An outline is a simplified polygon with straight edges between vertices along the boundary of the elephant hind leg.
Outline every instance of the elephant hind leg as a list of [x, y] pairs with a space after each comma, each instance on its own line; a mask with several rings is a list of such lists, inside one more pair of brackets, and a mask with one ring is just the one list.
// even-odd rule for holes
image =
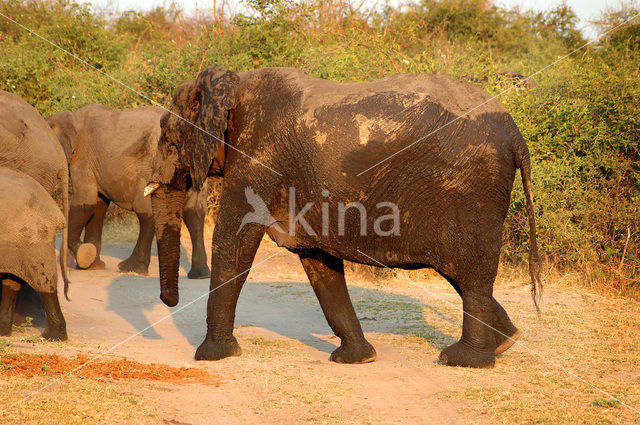
[[208, 186], [205, 184], [199, 192], [192, 190], [189, 191], [183, 214], [183, 219], [190, 235], [192, 246], [191, 268], [188, 274], [188, 279], [202, 279], [210, 277], [210, 270], [207, 264], [207, 260], [204, 242], [204, 221], [206, 213], [207, 203]]
[[18, 281], [8, 277], [2, 278], [2, 294], [0, 302], [0, 336], [9, 336], [12, 331], [13, 320], [16, 301], [21, 285]]
[[366, 340], [349, 296], [344, 275], [343, 261], [324, 252], [318, 252], [310, 254], [301, 254], [300, 258], [303, 266], [329, 325], [337, 336], [341, 339], [341, 345], [331, 355], [330, 360], [340, 363], [366, 363], [376, 360], [376, 352], [372, 345]]
[[59, 300], [56, 292], [50, 293], [45, 293], [41, 292], [40, 295], [42, 299], [45, 310], [46, 318], [46, 327], [42, 334], [42, 337], [49, 340], [56, 340], [63, 341], [67, 340], [66, 323], [60, 307]]
[[492, 368], [495, 364], [495, 354], [496, 344], [494, 334], [494, 300], [492, 296], [493, 282], [486, 279], [475, 282], [465, 282], [458, 285], [459, 281], [454, 286], [461, 295], [463, 303], [463, 324], [462, 335], [459, 341], [444, 349], [440, 355], [440, 360], [445, 364], [451, 366], [457, 366], [483, 368]]
[[495, 355], [501, 354], [511, 347], [515, 343], [519, 336], [520, 332], [511, 321], [508, 315], [502, 306], [492, 297], [494, 311], [493, 316], [494, 337], [496, 346], [495, 351]]
[[[493, 329], [495, 343], [496, 347], [494, 353], [496, 356], [506, 351], [515, 343], [519, 336], [520, 332], [511, 321], [507, 313], [494, 297], [492, 297], [493, 315], [492, 321], [489, 323]], [[458, 294], [462, 297], [462, 291], [456, 281], [447, 276], [444, 276], [454, 288]]]
[[27, 323], [31, 318], [31, 324], [36, 327], [44, 327], [46, 319], [44, 308], [39, 293], [28, 284], [22, 284], [17, 299], [15, 306], [13, 324], [18, 325]]

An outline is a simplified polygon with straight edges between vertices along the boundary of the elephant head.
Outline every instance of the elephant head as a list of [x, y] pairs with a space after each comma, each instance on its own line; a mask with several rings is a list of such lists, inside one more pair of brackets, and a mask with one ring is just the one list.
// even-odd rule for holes
[[161, 290], [161, 299], [169, 306], [174, 306], [179, 302], [178, 281], [181, 219], [187, 190], [191, 187], [200, 188], [208, 176], [223, 172], [225, 157], [225, 148], [223, 140], [227, 126], [228, 115], [234, 104], [239, 75], [218, 66], [203, 70], [196, 79], [185, 83], [178, 87], [168, 110], [161, 119], [161, 134], [149, 184], [145, 190], [145, 195], [151, 195], [153, 213], [155, 221], [159, 261], [159, 267]]
[[47, 122], [54, 132], [58, 140], [64, 151], [68, 165], [71, 161], [72, 155], [75, 150], [78, 132], [77, 129], [77, 122], [74, 114], [69, 111], [62, 111], [51, 116], [46, 119]]

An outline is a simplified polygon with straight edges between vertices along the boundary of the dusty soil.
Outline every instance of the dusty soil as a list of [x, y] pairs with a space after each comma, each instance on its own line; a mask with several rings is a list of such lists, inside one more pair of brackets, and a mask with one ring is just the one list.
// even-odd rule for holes
[[182, 367], [178, 368], [159, 364], [147, 364], [123, 359], [103, 361], [97, 360], [92, 362], [89, 356], [80, 354], [70, 357], [62, 357], [55, 354], [45, 354], [39, 355], [20, 353], [7, 353], [0, 356], [0, 375], [30, 377], [61, 377], [72, 373], [77, 377], [102, 380], [130, 380], [134, 379], [139, 380], [167, 382], [178, 384], [199, 383], [218, 386], [222, 382], [214, 375], [202, 369]]
[[[184, 241], [178, 306], [171, 309], [160, 303], [156, 256], [152, 256], [151, 276], [118, 274], [116, 265], [130, 253], [132, 243], [106, 239], [103, 255], [105, 271], [72, 271], [71, 302], [61, 300], [70, 339], [65, 343], [49, 343], [16, 333], [9, 339], [12, 352], [63, 356], [72, 359], [89, 358], [97, 362], [122, 361], [162, 364], [181, 370], [198, 371], [221, 382], [221, 386], [135, 380], [112, 384], [118, 393], [135, 394], [135, 419], [113, 419], [108, 414], [95, 421], [89, 416], [77, 423], [256, 424], [331, 423], [400, 424], [531, 423], [558, 407], [556, 400], [573, 400], [565, 394], [569, 386], [579, 404], [581, 418], [594, 417], [579, 423], [603, 423], [600, 418], [610, 418], [609, 412], [593, 404], [604, 397], [563, 371], [587, 364], [559, 349], [564, 334], [557, 334], [558, 322], [567, 323], [565, 310], [579, 315], [595, 298], [563, 289], [547, 289], [544, 299], [551, 300], [546, 323], [537, 317], [526, 285], [501, 282], [495, 294], [523, 331], [522, 343], [498, 358], [496, 369], [479, 371], [445, 367], [437, 361], [439, 350], [458, 339], [462, 320], [458, 295], [441, 279], [413, 285], [400, 279], [348, 276], [350, 293], [368, 339], [377, 349], [378, 361], [363, 365], [340, 365], [328, 361], [329, 354], [339, 343], [328, 326], [296, 256], [264, 240], [254, 264], [264, 262], [253, 269], [241, 295], [237, 311], [235, 332], [244, 355], [215, 362], [195, 362], [192, 355], [204, 336], [208, 280], [187, 280], [189, 240]], [[611, 371], [611, 382], [595, 382], [618, 395], [624, 391], [626, 403], [637, 404], [637, 375], [630, 375], [638, 350], [637, 340], [631, 337], [629, 355], [622, 360], [631, 366]], [[605, 423], [631, 423], [639, 417], [615, 404], [613, 415], [624, 413], [619, 419]], [[537, 393], [523, 383], [548, 387], [551, 395], [534, 400], [521, 400]], [[590, 379], [608, 379], [601, 370], [592, 373], [579, 367], [577, 373]], [[62, 390], [74, 380], [66, 376], [53, 384]], [[31, 399], [46, 399], [49, 388]], [[541, 383], [537, 372], [553, 378]], [[575, 423], [572, 415], [556, 423]], [[609, 304], [629, 310], [624, 301]], [[517, 405], [506, 398], [520, 394]], [[614, 387], [623, 381], [634, 387]], [[554, 317], [554, 305], [563, 316]], [[18, 422], [17, 414], [4, 416]], [[557, 367], [545, 362], [547, 356]], [[589, 336], [578, 335], [585, 343]], [[574, 337], [575, 328], [567, 331]]]

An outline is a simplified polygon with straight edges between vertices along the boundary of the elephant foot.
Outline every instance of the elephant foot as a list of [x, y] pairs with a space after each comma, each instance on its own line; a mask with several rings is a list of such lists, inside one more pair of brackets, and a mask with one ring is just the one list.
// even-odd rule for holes
[[209, 267], [205, 265], [206, 266], [198, 267], [192, 267], [187, 276], [188, 276], [189, 279], [201, 279], [210, 278], [210, 271]]
[[91, 266], [96, 258], [97, 254], [96, 246], [91, 243], [82, 243], [78, 248], [75, 254], [76, 261], [78, 269], [86, 269]]
[[520, 332], [517, 328], [512, 332], [506, 333], [508, 332], [500, 331], [503, 333], [494, 332], [494, 336], [496, 343], [496, 347], [494, 352], [496, 356], [504, 352], [514, 345], [516, 341], [520, 336]]
[[66, 330], [66, 327], [54, 327], [56, 326], [51, 327], [47, 325], [45, 329], [42, 334], [42, 337], [47, 340], [56, 341], [66, 341], [68, 338]]
[[357, 364], [373, 362], [376, 358], [377, 354], [373, 346], [367, 340], [363, 340], [357, 343], [343, 344], [335, 350], [332, 353], [329, 360], [338, 363], [342, 363]]
[[241, 355], [241, 349], [235, 337], [231, 336], [230, 338], [223, 342], [214, 341], [208, 337], [205, 337], [205, 339], [197, 349], [195, 356], [195, 360], [219, 360], [228, 357]]
[[118, 264], [119, 271], [126, 273], [135, 273], [141, 275], [149, 275], [148, 268], [148, 264], [145, 265], [139, 262], [132, 259], [133, 258], [129, 258], [124, 260]]
[[441, 362], [448, 366], [457, 366], [479, 368], [493, 368], [495, 365], [495, 355], [493, 351], [483, 352], [474, 349], [462, 341], [459, 341], [441, 351], [439, 358]]
[[102, 261], [99, 257], [95, 259], [95, 261], [86, 269], [93, 270], [104, 270], [106, 267], [106, 265], [104, 261]]

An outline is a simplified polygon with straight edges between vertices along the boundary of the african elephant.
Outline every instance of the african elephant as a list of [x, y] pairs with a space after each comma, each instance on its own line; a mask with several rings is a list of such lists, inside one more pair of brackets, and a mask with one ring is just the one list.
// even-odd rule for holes
[[[143, 195], [143, 190], [150, 175], [160, 133], [160, 118], [165, 109], [154, 107], [147, 107], [135, 109], [119, 109], [98, 105], [89, 105], [74, 112], [64, 111], [49, 117], [47, 121], [57, 136], [69, 162], [73, 189], [69, 225], [69, 247], [74, 255], [79, 268], [104, 268], [104, 263], [100, 258], [103, 221], [109, 203], [113, 201], [122, 208], [134, 211], [140, 223], [140, 229], [136, 245], [130, 257], [119, 263], [120, 271], [148, 274], [151, 246], [154, 235], [154, 226], [150, 200]], [[209, 277], [210, 273], [207, 263], [203, 237], [204, 221], [207, 204], [207, 188], [205, 184], [199, 191], [191, 190], [184, 211], [184, 220], [190, 233], [193, 246], [191, 269], [188, 274], [189, 278], [197, 279]], [[83, 243], [79, 239], [84, 228], [85, 232]]]
[[53, 197], [57, 188], [61, 191], [62, 203], [62, 210], [65, 220], [62, 243], [60, 251], [64, 284], [64, 294], [67, 295], [69, 281], [66, 263], [67, 253], [67, 225], [69, 213], [68, 195], [69, 191], [69, 174], [64, 152], [57, 140], [55, 135], [37, 110], [18, 96], [0, 89], [0, 166], [6, 167], [21, 171], [33, 178]]
[[[28, 284], [40, 294], [46, 314], [46, 327], [42, 335], [45, 338], [55, 340], [67, 340], [66, 323], [61, 311], [57, 293], [57, 276], [55, 241], [57, 230], [66, 228], [66, 222], [56, 203], [42, 186], [26, 173], [6, 167], [0, 167], [0, 223], [4, 224], [0, 237], [0, 279], [2, 283], [2, 292], [0, 304], [0, 335], [10, 335], [12, 329], [14, 308], [19, 290], [23, 283]], [[60, 261], [61, 268], [65, 263]]]
[[440, 360], [447, 365], [493, 367], [496, 355], [512, 346], [519, 332], [492, 294], [501, 245], [501, 233], [517, 168], [521, 170], [530, 224], [530, 269], [534, 302], [541, 286], [528, 148], [514, 121], [501, 105], [480, 88], [442, 75], [398, 75], [370, 82], [340, 83], [314, 78], [296, 69], [268, 68], [239, 73], [213, 66], [177, 89], [168, 112], [161, 119], [162, 132], [147, 193], [151, 192], [159, 255], [161, 298], [169, 307], [178, 303], [179, 223], [187, 189], [199, 188], [208, 175], [224, 174], [220, 203], [212, 244], [212, 271], [207, 312], [207, 335], [195, 354], [196, 359], [213, 360], [241, 354], [233, 330], [237, 299], [265, 232], [280, 246], [298, 254], [330, 326], [342, 343], [329, 358], [335, 362], [358, 363], [375, 360], [376, 352], [366, 340], [348, 294], [342, 260], [376, 266], [410, 269], [431, 267], [448, 280], [462, 298], [464, 314], [461, 340], [441, 351]]

